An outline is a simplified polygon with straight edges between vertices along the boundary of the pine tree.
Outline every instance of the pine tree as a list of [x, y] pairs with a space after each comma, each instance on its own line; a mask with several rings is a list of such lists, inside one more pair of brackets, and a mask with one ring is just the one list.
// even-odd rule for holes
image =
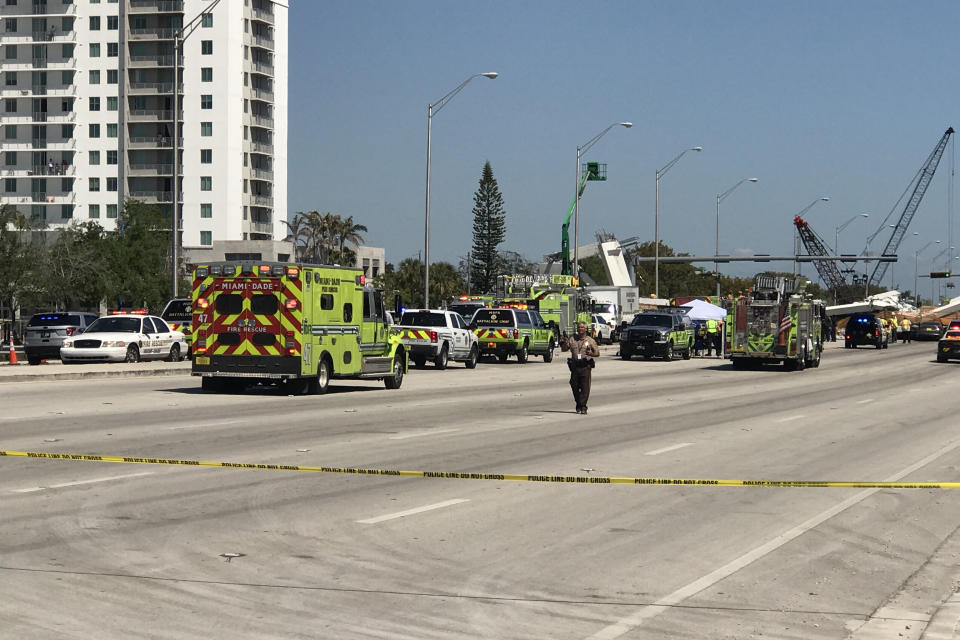
[[478, 189], [474, 194], [473, 221], [473, 240], [471, 262], [471, 270], [472, 290], [476, 292], [488, 293], [494, 290], [499, 272], [500, 261], [496, 247], [503, 242], [505, 237], [505, 215], [502, 196], [488, 160], [484, 165]]

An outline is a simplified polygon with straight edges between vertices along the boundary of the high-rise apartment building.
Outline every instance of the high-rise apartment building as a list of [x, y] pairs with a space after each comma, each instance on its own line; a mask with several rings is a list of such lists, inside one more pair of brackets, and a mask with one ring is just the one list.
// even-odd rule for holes
[[[111, 230], [126, 197], [158, 204], [171, 215], [174, 208], [174, 152], [178, 151], [182, 245], [188, 258], [221, 258], [228, 255], [284, 260], [286, 227], [287, 55], [287, 7], [268, 0], [0, 0], [0, 194], [0, 203], [13, 204], [24, 213], [38, 217], [55, 229], [76, 220], [94, 220]], [[181, 35], [181, 57], [175, 61], [175, 35]], [[175, 100], [175, 64], [179, 66], [179, 97]]]

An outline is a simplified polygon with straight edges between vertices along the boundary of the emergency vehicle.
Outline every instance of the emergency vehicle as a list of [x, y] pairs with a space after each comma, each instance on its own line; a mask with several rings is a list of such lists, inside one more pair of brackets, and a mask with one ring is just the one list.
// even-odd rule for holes
[[498, 276], [496, 294], [498, 306], [521, 308], [538, 311], [543, 321], [553, 329], [554, 339], [557, 344], [561, 335], [572, 335], [576, 333], [577, 322], [584, 322], [589, 326], [592, 322], [589, 297], [577, 284], [576, 279], [568, 275], [546, 274], [534, 275], [508, 275]]
[[381, 292], [366, 285], [361, 269], [311, 265], [240, 261], [198, 264], [193, 271], [192, 311], [193, 345], [192, 375], [202, 377], [202, 388], [212, 391], [239, 391], [249, 382], [281, 384], [294, 393], [325, 393], [332, 378], [359, 378], [383, 380], [387, 389], [399, 389], [408, 366], [407, 353], [398, 336], [391, 332]]
[[819, 366], [823, 347], [821, 320], [823, 316], [823, 302], [803, 294], [807, 280], [801, 277], [793, 278], [759, 275], [753, 290], [747, 295], [734, 300], [728, 311], [728, 354], [734, 368], [743, 368], [764, 363], [783, 363], [784, 367], [795, 370]]
[[167, 360], [171, 362], [181, 362], [188, 348], [183, 332], [172, 330], [161, 317], [147, 315], [145, 310], [137, 310], [129, 313], [113, 310], [110, 315], [97, 318], [81, 333], [75, 333], [65, 339], [59, 352], [62, 363], [119, 362], [137, 363], [143, 360]]
[[[181, 331], [184, 335], [188, 345], [192, 342], [192, 334], [191, 330], [192, 316], [191, 307], [192, 299], [188, 297], [179, 297], [168, 300], [160, 314], [161, 318], [166, 321], [170, 328], [176, 331]], [[187, 357], [190, 355], [188, 346]]]

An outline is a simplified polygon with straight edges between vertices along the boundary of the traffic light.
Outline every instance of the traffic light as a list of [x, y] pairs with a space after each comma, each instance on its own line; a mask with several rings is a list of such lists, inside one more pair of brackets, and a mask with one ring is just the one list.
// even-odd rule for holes
[[951, 277], [951, 271], [942, 271], [938, 272], [930, 272], [930, 278], [947, 278]]

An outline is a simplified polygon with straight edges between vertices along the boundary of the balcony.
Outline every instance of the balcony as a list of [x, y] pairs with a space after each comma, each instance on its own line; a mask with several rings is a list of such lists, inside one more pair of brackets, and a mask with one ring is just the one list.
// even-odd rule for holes
[[132, 198], [149, 202], [160, 202], [164, 203], [173, 201], [172, 192], [162, 191], [130, 191], [127, 195]]
[[[143, 82], [141, 83], [129, 83], [130, 94], [137, 95], [170, 94], [173, 90], [174, 82]], [[179, 93], [183, 94], [183, 87], [181, 83]]]
[[254, 19], [260, 21], [273, 25], [274, 23], [274, 16], [272, 10], [272, 4], [270, 9], [268, 9], [256, 6], [253, 7], [253, 15]]
[[264, 180], [272, 180], [274, 174], [272, 169], [260, 168], [251, 168], [251, 175], [256, 178]]
[[273, 102], [274, 98], [273, 89], [264, 87], [252, 87], [251, 90], [254, 97], [261, 100], [269, 102]]
[[274, 46], [274, 40], [272, 35], [263, 33], [253, 33], [252, 35], [253, 45], [272, 50]]
[[166, 40], [173, 39], [176, 32], [174, 28], [150, 27], [145, 28], [130, 28], [130, 40]]
[[261, 142], [253, 142], [251, 145], [252, 150], [257, 153], [260, 153], [272, 155], [273, 153], [273, 146], [271, 143]]
[[142, 176], [167, 175], [172, 175], [173, 169], [172, 164], [144, 163], [146, 164], [133, 164], [129, 165], [131, 175]]
[[262, 195], [250, 195], [250, 201], [253, 205], [258, 206], [273, 207], [274, 199], [272, 196]]
[[271, 63], [259, 61], [254, 61], [252, 65], [255, 72], [267, 75], [274, 76], [274, 65]]
[[11, 204], [54, 204], [54, 205], [75, 203], [76, 197], [75, 193], [66, 193], [58, 195], [49, 195], [45, 192], [33, 192], [28, 196], [22, 196], [4, 197], [4, 202]]
[[[75, 40], [76, 34], [72, 31], [63, 33], [51, 28], [50, 30], [44, 31], [32, 31], [32, 41], [37, 42], [71, 42]], [[5, 37], [12, 34], [3, 34]]]
[[272, 129], [274, 125], [274, 121], [271, 116], [257, 115], [251, 115], [250, 120], [253, 126], [257, 126], [265, 128]]
[[182, 12], [184, 8], [184, 4], [183, 0], [164, 0], [160, 1], [154, 0], [130, 0], [129, 13], [154, 13], [158, 12], [162, 13], [166, 12], [171, 13]]
[[[144, 109], [140, 110], [130, 110], [129, 112], [130, 120], [139, 122], [148, 121], [171, 121], [173, 112], [172, 110], [151, 109]], [[180, 113], [180, 118], [182, 121], [183, 115], [182, 110]]]
[[268, 222], [261, 222], [249, 221], [249, 228], [251, 232], [270, 234], [272, 234], [274, 230], [272, 224]]
[[155, 136], [143, 137], [129, 137], [129, 144], [130, 148], [137, 148], [141, 149], [148, 148], [172, 148], [172, 137], [159, 135]]
[[[164, 55], [154, 54], [156, 55], [133, 56], [129, 56], [130, 67], [134, 68], [167, 67], [173, 67], [174, 55]], [[181, 56], [180, 60], [181, 66], [183, 63], [183, 59]]]

